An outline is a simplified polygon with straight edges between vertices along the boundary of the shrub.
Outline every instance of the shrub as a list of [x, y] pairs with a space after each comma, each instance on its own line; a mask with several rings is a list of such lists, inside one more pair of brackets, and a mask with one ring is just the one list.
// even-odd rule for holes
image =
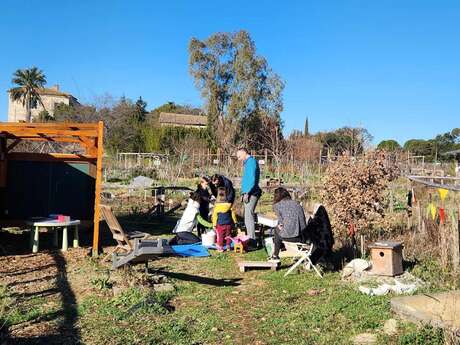
[[386, 158], [385, 153], [376, 150], [358, 158], [344, 155], [328, 166], [323, 180], [324, 184], [322, 198], [332, 217], [332, 222], [335, 232], [343, 235], [348, 229], [349, 233], [370, 231], [380, 227], [388, 227], [388, 222], [385, 222], [385, 210], [383, 205], [387, 186], [397, 175], [396, 165]]

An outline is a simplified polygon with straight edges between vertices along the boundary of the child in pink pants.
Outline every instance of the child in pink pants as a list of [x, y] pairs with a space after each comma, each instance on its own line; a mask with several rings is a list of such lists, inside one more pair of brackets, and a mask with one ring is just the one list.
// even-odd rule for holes
[[236, 216], [232, 208], [232, 204], [226, 201], [226, 192], [225, 188], [218, 188], [217, 198], [216, 203], [214, 207], [212, 218], [213, 225], [216, 231], [216, 237], [217, 247], [218, 251], [223, 252], [224, 241], [225, 239], [226, 243], [227, 249], [230, 250], [231, 238], [231, 233], [233, 226], [237, 221]]

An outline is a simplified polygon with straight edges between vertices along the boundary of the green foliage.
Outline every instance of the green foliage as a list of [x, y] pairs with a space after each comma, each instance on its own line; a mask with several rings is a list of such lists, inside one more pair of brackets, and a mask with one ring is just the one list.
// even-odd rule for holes
[[444, 338], [443, 329], [435, 328], [431, 326], [425, 326], [420, 328], [419, 328], [412, 332], [404, 334], [400, 336], [398, 341], [398, 345], [444, 345]]
[[236, 143], [252, 144], [253, 148], [261, 142], [257, 139], [261, 131], [261, 119], [263, 115], [278, 119], [283, 108], [283, 104], [281, 95], [284, 88], [283, 82], [270, 68], [265, 58], [256, 54], [256, 48], [254, 42], [246, 31], [242, 30], [234, 33], [217, 33], [202, 41], [194, 38], [189, 42], [189, 56], [190, 72], [194, 79], [195, 83], [206, 103], [206, 112], [208, 116], [208, 131], [212, 142], [217, 144], [220, 149], [227, 153]]
[[402, 149], [398, 142], [395, 140], [383, 140], [378, 144], [377, 148], [380, 150], [391, 152], [397, 151]]
[[31, 109], [36, 107], [38, 103], [42, 104], [39, 89], [44, 87], [46, 83], [46, 77], [42, 71], [36, 67], [34, 67], [27, 69], [19, 69], [14, 72], [12, 82], [16, 86], [10, 90], [10, 95], [13, 100], [22, 102], [23, 106], [25, 106], [27, 113], [27, 122], [31, 122]]
[[437, 135], [434, 139], [426, 140], [418, 139], [414, 139], [408, 140], [404, 145], [404, 150], [409, 151], [414, 155], [418, 155], [425, 156], [427, 161], [432, 161], [436, 160], [441, 161], [448, 161], [451, 157], [442, 155], [442, 153], [456, 149], [460, 149], [460, 128], [455, 128], [448, 132]]
[[323, 150], [336, 155], [340, 155], [347, 152], [353, 156], [355, 156], [362, 153], [366, 147], [372, 140], [372, 135], [364, 128], [344, 127], [328, 132], [320, 132], [315, 136], [323, 146]]
[[34, 119], [33, 118], [33, 122], [49, 122], [54, 120], [54, 118], [50, 115], [48, 111], [44, 110], [42, 110], [38, 115], [38, 117]]
[[104, 276], [100, 277], [96, 277], [92, 279], [91, 280], [91, 284], [101, 290], [110, 289], [112, 288], [113, 284], [110, 280], [110, 271], [107, 271]]

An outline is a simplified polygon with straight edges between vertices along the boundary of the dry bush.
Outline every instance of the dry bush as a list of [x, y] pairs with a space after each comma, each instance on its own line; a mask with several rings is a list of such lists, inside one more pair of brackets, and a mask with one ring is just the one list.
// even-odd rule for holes
[[396, 178], [397, 170], [395, 165], [385, 159], [385, 152], [375, 151], [358, 158], [344, 155], [329, 165], [324, 176], [322, 198], [331, 215], [333, 228], [337, 235], [344, 235], [347, 231], [351, 233], [356, 232], [368, 234], [376, 229], [388, 227], [390, 222], [385, 216], [384, 200], [389, 182]]
[[315, 137], [305, 136], [295, 136], [288, 139], [288, 141], [292, 151], [293, 157], [295, 161], [308, 162], [318, 162], [321, 149], [322, 145]]

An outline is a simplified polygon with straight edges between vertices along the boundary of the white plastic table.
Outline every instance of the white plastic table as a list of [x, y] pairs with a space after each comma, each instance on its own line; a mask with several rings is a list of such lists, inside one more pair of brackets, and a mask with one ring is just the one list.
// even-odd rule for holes
[[269, 217], [262, 215], [258, 214], [257, 217], [257, 223], [261, 225], [266, 226], [270, 228], [273, 228], [277, 227], [278, 223], [278, 219]]
[[58, 228], [63, 228], [62, 249], [63, 251], [67, 251], [68, 247], [68, 227], [74, 227], [73, 247], [76, 248], [79, 246], [79, 242], [78, 227], [80, 224], [80, 220], [72, 220], [65, 222], [60, 222], [56, 219], [47, 219], [28, 223], [34, 227], [34, 231], [31, 232], [31, 242], [32, 252], [34, 253], [38, 252], [39, 246], [39, 229], [41, 228], [54, 229], [54, 245], [58, 247]]

